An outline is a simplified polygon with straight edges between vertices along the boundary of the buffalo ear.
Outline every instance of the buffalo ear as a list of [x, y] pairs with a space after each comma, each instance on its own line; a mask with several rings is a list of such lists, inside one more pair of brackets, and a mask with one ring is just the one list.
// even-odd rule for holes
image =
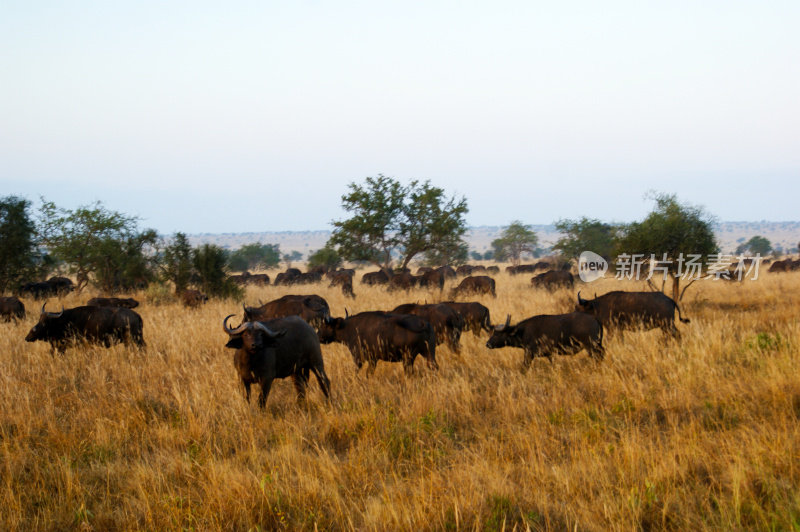
[[236, 336], [231, 338], [225, 346], [227, 348], [239, 349], [243, 347], [243, 341], [241, 336]]

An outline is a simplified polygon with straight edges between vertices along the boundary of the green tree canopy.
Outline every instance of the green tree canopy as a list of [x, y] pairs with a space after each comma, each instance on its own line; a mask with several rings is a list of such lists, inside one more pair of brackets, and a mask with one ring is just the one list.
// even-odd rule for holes
[[238, 299], [243, 298], [243, 292], [228, 276], [227, 268], [228, 260], [228, 253], [222, 248], [213, 244], [206, 243], [194, 249], [192, 255], [192, 264], [198, 278], [200, 289], [209, 296]]
[[161, 262], [162, 276], [163, 280], [174, 282], [176, 293], [180, 293], [188, 287], [194, 270], [193, 261], [193, 251], [186, 235], [181, 232], [177, 232], [170, 243], [164, 248], [163, 255]]
[[342, 265], [342, 259], [337, 250], [329, 245], [325, 245], [324, 247], [310, 254], [308, 260], [308, 266], [311, 268], [322, 266], [330, 270], [334, 270], [338, 268]]
[[354, 261], [367, 261], [387, 270], [391, 268], [393, 257], [399, 256], [400, 267], [405, 267], [418, 254], [432, 252], [448, 254], [447, 250], [458, 250], [466, 229], [465, 216], [468, 210], [465, 199], [447, 198], [443, 190], [426, 182], [413, 181], [406, 186], [394, 179], [380, 174], [376, 177], [366, 177], [364, 184], [349, 183], [349, 192], [342, 197], [342, 207], [352, 215], [348, 219], [333, 222], [334, 230], [329, 244], [335, 247], [344, 259]]
[[773, 251], [772, 244], [767, 238], [759, 235], [752, 237], [746, 242], [738, 246], [735, 252], [738, 254], [748, 253], [752, 255], [760, 254], [763, 258]]
[[54, 257], [64, 262], [77, 279], [77, 290], [81, 291], [93, 278], [103, 290], [113, 291], [118, 287], [132, 285], [138, 280], [123, 278], [128, 273], [122, 265], [135, 259], [139, 264], [132, 269], [136, 272], [141, 272], [141, 266], [150, 260], [144, 256], [147, 246], [155, 243], [156, 233], [152, 230], [138, 231], [138, 219], [105, 208], [101, 202], [71, 210], [58, 208], [54, 203], [43, 201], [39, 215], [39, 223], [42, 242]]
[[28, 200], [13, 196], [8, 196], [0, 199], [0, 294], [4, 293], [7, 289], [16, 288], [34, 275], [37, 263], [36, 242], [36, 230], [35, 223], [29, 212], [30, 204]]
[[525, 253], [535, 257], [538, 240], [536, 233], [532, 230], [530, 225], [525, 225], [521, 221], [515, 220], [503, 230], [500, 237], [492, 241], [493, 255], [496, 261], [502, 261], [509, 260], [514, 264], [518, 264]]
[[266, 269], [276, 268], [279, 264], [281, 259], [279, 244], [270, 244], [252, 243], [244, 245], [230, 254], [229, 261], [230, 268], [235, 271], [242, 271], [261, 268]]
[[647, 258], [653, 255], [667, 271], [672, 281], [672, 297], [677, 303], [683, 295], [679, 288], [682, 263], [680, 259], [684, 259], [691, 255], [698, 255], [704, 263], [709, 255], [717, 252], [718, 248], [713, 230], [713, 218], [703, 208], [680, 203], [674, 194], [655, 194], [654, 198], [656, 203], [654, 210], [642, 221], [629, 224], [622, 227], [618, 251], [629, 255], [640, 254]]
[[591, 251], [610, 261], [615, 250], [618, 227], [593, 219], [583, 217], [578, 220], [561, 219], [554, 225], [558, 231], [564, 234], [552, 248], [558, 250], [568, 259], [577, 259], [583, 251]]

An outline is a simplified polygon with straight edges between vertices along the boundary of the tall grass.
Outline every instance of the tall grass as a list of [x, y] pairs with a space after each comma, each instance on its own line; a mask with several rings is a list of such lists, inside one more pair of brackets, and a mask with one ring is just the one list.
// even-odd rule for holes
[[[617, 333], [606, 337], [607, 358], [599, 364], [582, 355], [535, 361], [529, 373], [521, 374], [522, 351], [517, 349], [487, 350], [484, 337], [464, 333], [458, 356], [442, 346], [436, 355], [442, 369], [434, 373], [418, 359], [416, 375], [406, 379], [399, 364], [380, 363], [373, 377], [357, 373], [349, 351], [338, 343], [322, 347], [334, 399], [328, 406], [313, 379], [305, 406], [297, 404], [290, 380], [275, 382], [265, 412], [244, 401], [220, 322], [226, 314], [241, 312], [235, 303], [214, 301], [195, 311], [157, 299], [140, 307], [148, 349], [77, 347], [53, 358], [46, 343], [26, 344], [24, 336], [37, 320], [38, 304], [25, 300], [30, 316], [21, 324], [0, 324], [0, 530], [350, 530], [729, 530], [797, 530], [800, 526], [800, 300], [800, 274], [762, 275], [761, 281], [740, 283], [696, 282], [681, 305], [691, 324], [678, 324], [683, 339], [676, 343], [658, 331]], [[570, 311], [574, 307], [575, 291], [543, 292], [531, 290], [528, 276], [497, 276], [498, 298], [481, 297], [498, 323], [511, 313], [513, 323], [536, 314]], [[318, 293], [329, 301], [334, 315], [439, 299], [438, 292], [416, 291], [400, 295], [356, 284], [357, 300], [346, 299], [335, 287], [248, 287], [247, 300], [250, 305], [289, 293]], [[616, 289], [641, 290], [643, 285], [608, 279], [583, 287], [584, 295]], [[71, 295], [62, 301], [69, 308], [89, 298]]]

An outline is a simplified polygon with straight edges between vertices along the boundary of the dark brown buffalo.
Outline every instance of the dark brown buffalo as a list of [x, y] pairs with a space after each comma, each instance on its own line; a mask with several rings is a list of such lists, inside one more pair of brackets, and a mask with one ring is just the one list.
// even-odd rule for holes
[[362, 284], [371, 285], [384, 285], [389, 283], [389, 276], [383, 269], [378, 271], [365, 273], [362, 278], [361, 281]]
[[533, 287], [540, 288], [544, 288], [550, 290], [554, 290], [560, 288], [567, 288], [572, 289], [574, 285], [574, 277], [570, 272], [561, 270], [554, 270], [542, 273], [531, 278], [531, 283]]
[[579, 291], [576, 311], [589, 314], [597, 318], [608, 329], [616, 327], [621, 329], [642, 328], [647, 330], [658, 327], [675, 337], [679, 337], [680, 333], [675, 326], [674, 318], [676, 309], [680, 320], [684, 323], [690, 323], [689, 319], [683, 318], [679, 307], [674, 300], [660, 292], [635, 292], [613, 291], [591, 300], [582, 299]]
[[132, 298], [102, 297], [91, 298], [87, 303], [88, 306], [115, 307], [120, 307], [132, 309], [137, 307], [140, 303], [138, 301]]
[[223, 321], [223, 329], [230, 337], [225, 347], [235, 349], [234, 364], [244, 387], [246, 400], [250, 401], [251, 384], [256, 383], [260, 385], [261, 390], [258, 400], [258, 406], [264, 409], [273, 379], [292, 377], [299, 401], [304, 400], [310, 371], [314, 373], [325, 397], [330, 399], [330, 382], [325, 371], [319, 341], [314, 329], [300, 317], [294, 316], [263, 321], [245, 322], [233, 329], [228, 327], [227, 322], [233, 315], [229, 315]]
[[495, 274], [500, 272], [500, 268], [499, 267], [495, 265], [491, 265], [486, 268], [487, 273], [495, 273]]
[[487, 268], [482, 265], [471, 265], [465, 264], [460, 266], [455, 270], [457, 275], [461, 275], [468, 276], [472, 275], [474, 273], [482, 272], [486, 272]]
[[455, 269], [450, 266], [446, 265], [438, 268], [438, 270], [442, 272], [446, 279], [450, 278], [454, 278], [458, 276]]
[[339, 276], [346, 275], [350, 277], [350, 279], [354, 279], [355, 275], [355, 270], [351, 268], [341, 268], [337, 270], [331, 270], [325, 273], [325, 278], [331, 280], [334, 278]]
[[483, 305], [477, 302], [461, 302], [447, 301], [440, 303], [449, 307], [459, 314], [464, 322], [465, 327], [471, 330], [474, 336], [479, 336], [481, 329], [492, 333], [492, 328], [489, 309]]
[[428, 321], [433, 327], [437, 341], [437, 345], [445, 343], [452, 351], [456, 353], [460, 352], [460, 344], [459, 344], [461, 333], [464, 327], [464, 321], [458, 313], [447, 305], [439, 304], [423, 304], [410, 303], [400, 305], [390, 312], [397, 314], [410, 314], [418, 316]]
[[112, 343], [123, 342], [127, 345], [134, 344], [140, 347], [145, 347], [142, 318], [134, 311], [126, 308], [110, 307], [81, 306], [55, 313], [46, 312], [43, 304], [39, 322], [30, 331], [24, 340], [31, 342], [39, 340], [49, 342], [53, 350], [63, 352], [70, 343], [83, 340], [91, 343], [100, 344], [109, 347]]
[[13, 320], [24, 320], [26, 315], [24, 304], [16, 297], [12, 296], [10, 297], [0, 297], [0, 319], [7, 322]]
[[344, 296], [355, 299], [355, 295], [353, 291], [353, 276], [346, 272], [333, 272], [332, 276], [330, 271], [328, 276], [331, 280], [329, 287], [340, 286]]
[[51, 297], [60, 297], [65, 295], [74, 290], [74, 284], [70, 279], [56, 276], [42, 282], [31, 282], [25, 283], [18, 289], [19, 295], [27, 295], [35, 299], [45, 299]]
[[322, 274], [316, 271], [311, 271], [313, 272], [302, 273], [298, 276], [290, 283], [294, 285], [307, 284], [312, 284], [316, 283], [321, 282], [322, 278]]
[[266, 303], [259, 307], [244, 307], [244, 322], [259, 321], [295, 315], [299, 316], [314, 327], [318, 327], [322, 320], [330, 316], [330, 309], [326, 300], [319, 295], [286, 295], [278, 299]]
[[186, 289], [179, 294], [181, 301], [185, 307], [196, 308], [200, 306], [208, 301], [207, 295], [197, 290], [191, 289]]
[[506, 269], [506, 272], [512, 275], [527, 273], [534, 273], [537, 269], [536, 264], [521, 264], [519, 265], [508, 266]]
[[294, 284], [297, 279], [303, 274], [299, 269], [295, 268], [289, 268], [284, 272], [278, 273], [273, 284], [277, 286], [283, 285], [287, 285], [286, 286]]
[[450, 297], [453, 298], [463, 295], [482, 294], [490, 294], [494, 297], [496, 297], [495, 285], [495, 280], [488, 276], [470, 276], [462, 280], [461, 283], [450, 291]]
[[515, 347], [524, 349], [525, 355], [522, 367], [523, 372], [527, 370], [535, 357], [548, 357], [552, 363], [552, 355], [572, 355], [584, 349], [588, 351], [590, 357], [600, 360], [604, 359], [604, 349], [602, 345], [603, 325], [592, 316], [581, 312], [574, 312], [569, 314], [551, 315], [540, 315], [529, 318], [513, 326], [510, 325], [510, 315], [505, 324], [496, 329], [486, 344], [488, 348]]
[[777, 260], [772, 263], [767, 271], [771, 273], [782, 272], [786, 272], [794, 270], [794, 262], [790, 257], [789, 259]]
[[324, 321], [318, 332], [321, 343], [341, 342], [349, 348], [358, 371], [366, 361], [368, 365], [367, 374], [373, 373], [379, 360], [391, 362], [403, 362], [405, 374], [412, 374], [414, 361], [417, 355], [423, 356], [431, 369], [439, 369], [435, 357], [436, 336], [430, 323], [422, 318], [413, 315], [388, 313], [379, 311], [370, 311], [343, 318], [329, 318]]
[[432, 271], [434, 271], [434, 268], [425, 266], [427, 267], [419, 267], [416, 273], [417, 276], [420, 276]]
[[427, 271], [417, 276], [417, 282], [418, 286], [423, 287], [441, 290], [443, 290], [445, 282], [445, 276], [443, 271], [436, 269], [438, 270], [433, 270]]
[[402, 273], [397, 273], [390, 278], [388, 289], [391, 290], [409, 290], [417, 285], [417, 278], [408, 272], [400, 272]]

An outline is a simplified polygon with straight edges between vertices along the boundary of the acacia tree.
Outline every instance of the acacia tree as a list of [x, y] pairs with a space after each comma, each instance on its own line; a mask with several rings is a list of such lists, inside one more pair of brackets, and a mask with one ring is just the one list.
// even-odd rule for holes
[[502, 232], [500, 237], [492, 241], [491, 245], [494, 251], [495, 260], [500, 261], [509, 260], [516, 265], [520, 262], [522, 255], [526, 253], [535, 256], [538, 239], [536, 233], [532, 230], [530, 225], [525, 225], [521, 221], [515, 220], [507, 227]]
[[0, 295], [9, 287], [15, 287], [32, 275], [36, 268], [36, 244], [35, 239], [36, 231], [35, 224], [29, 213], [30, 202], [25, 199], [13, 196], [8, 196], [0, 199]]
[[54, 257], [63, 261], [67, 266], [70, 272], [76, 275], [77, 283], [76, 289], [79, 293], [94, 276], [103, 289], [113, 289], [116, 285], [115, 279], [119, 279], [124, 272], [119, 265], [131, 260], [131, 254], [139, 260], [146, 246], [155, 242], [155, 230], [138, 231], [138, 219], [105, 208], [101, 202], [71, 210], [59, 208], [52, 202], [43, 201], [39, 215], [39, 225], [42, 242]]
[[277, 267], [281, 260], [281, 256], [279, 244], [270, 244], [253, 243], [246, 244], [230, 254], [229, 261], [230, 268], [235, 271], [243, 271], [262, 267], [265, 269], [269, 269]]
[[391, 268], [393, 257], [398, 255], [400, 267], [405, 267], [418, 254], [452, 249], [460, 244], [466, 231], [465, 217], [467, 210], [466, 199], [446, 198], [443, 190], [426, 182], [411, 181], [406, 187], [394, 179], [380, 174], [376, 177], [367, 177], [363, 185], [350, 183], [348, 193], [342, 196], [342, 207], [352, 215], [347, 220], [333, 221], [334, 231], [328, 245], [335, 247], [342, 258], [352, 261], [369, 261], [388, 272]]
[[771, 242], [763, 236], [758, 235], [753, 237], [736, 248], [736, 253], [739, 254], [748, 253], [755, 255], [767, 256], [773, 250]]
[[569, 259], [577, 259], [583, 251], [593, 251], [608, 261], [614, 253], [618, 228], [613, 225], [605, 223], [599, 220], [583, 217], [578, 220], [561, 219], [554, 225], [558, 231], [564, 234], [552, 248], [562, 252], [563, 255]]
[[325, 246], [310, 254], [308, 258], [308, 266], [311, 268], [320, 267], [324, 267], [329, 270], [334, 270], [340, 267], [342, 263], [342, 259], [336, 249], [326, 244]]
[[657, 194], [653, 196], [656, 203], [654, 210], [641, 222], [635, 222], [622, 227], [619, 242], [619, 252], [631, 255], [640, 254], [645, 258], [654, 257], [666, 271], [668, 276], [672, 281], [672, 297], [676, 302], [680, 300], [691, 282], [680, 292], [680, 278], [685, 259], [691, 255], [697, 255], [705, 262], [710, 254], [716, 253], [718, 248], [713, 230], [713, 218], [703, 208], [680, 203], [675, 194]]

